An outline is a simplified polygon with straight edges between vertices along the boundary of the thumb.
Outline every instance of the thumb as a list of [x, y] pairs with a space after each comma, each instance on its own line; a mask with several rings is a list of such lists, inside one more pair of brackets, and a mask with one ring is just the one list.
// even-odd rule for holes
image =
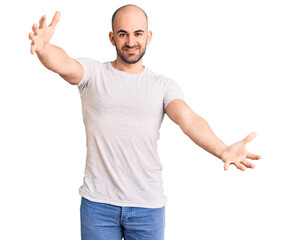
[[224, 166], [224, 170], [228, 170], [230, 163], [229, 162], [225, 162]]
[[241, 140], [245, 143], [248, 143], [253, 140], [256, 136], [256, 134], [257, 133], [253, 132], [247, 136], [244, 140]]

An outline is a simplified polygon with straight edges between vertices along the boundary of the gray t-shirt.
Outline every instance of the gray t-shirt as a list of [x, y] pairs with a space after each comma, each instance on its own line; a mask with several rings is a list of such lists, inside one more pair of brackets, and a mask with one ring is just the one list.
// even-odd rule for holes
[[162, 167], [157, 150], [157, 142], [159, 138], [159, 130], [163, 120], [166, 106], [175, 98], [184, 99], [183, 92], [177, 83], [173, 80], [157, 74], [146, 68], [140, 74], [131, 74], [115, 69], [110, 62], [101, 63], [90, 58], [77, 58], [84, 68], [84, 75], [82, 79], [77, 85], [81, 96], [83, 119], [85, 125], [87, 152], [85, 174], [82, 185], [79, 190], [80, 195], [92, 201], [106, 203], [119, 206], [125, 206], [151, 208], [159, 208], [165, 206], [167, 198], [163, 191], [162, 176]]

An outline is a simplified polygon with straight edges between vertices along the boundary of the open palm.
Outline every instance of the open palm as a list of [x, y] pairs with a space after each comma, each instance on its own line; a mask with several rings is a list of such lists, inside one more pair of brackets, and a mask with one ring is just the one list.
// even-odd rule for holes
[[237, 168], [243, 171], [247, 170], [246, 169], [245, 167], [249, 168], [253, 168], [256, 166], [245, 159], [249, 158], [247, 159], [257, 160], [261, 158], [261, 156], [250, 153], [246, 150], [246, 144], [248, 143], [256, 137], [256, 133], [251, 133], [244, 139], [231, 145], [222, 153], [221, 158], [224, 163], [224, 169], [227, 170], [230, 164], [234, 164]]
[[56, 26], [59, 21], [61, 15], [59, 11], [57, 11], [54, 16], [52, 21], [47, 27], [46, 22], [46, 15], [45, 15], [40, 19], [39, 24], [39, 28], [35, 23], [32, 28], [33, 32], [34, 33], [29, 33], [29, 39], [32, 40], [31, 45], [31, 54], [33, 54], [38, 51], [45, 47], [46, 44], [48, 44], [54, 33], [55, 29]]

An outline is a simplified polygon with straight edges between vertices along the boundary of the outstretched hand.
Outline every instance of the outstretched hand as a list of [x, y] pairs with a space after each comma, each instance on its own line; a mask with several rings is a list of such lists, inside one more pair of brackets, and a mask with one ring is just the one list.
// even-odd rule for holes
[[237, 168], [243, 171], [245, 171], [247, 166], [247, 168], [253, 168], [256, 166], [245, 159], [249, 158], [247, 159], [257, 160], [261, 158], [261, 156], [250, 153], [246, 150], [246, 144], [253, 140], [256, 136], [256, 134], [254, 133], [250, 133], [246, 138], [227, 147], [225, 151], [221, 154], [221, 158], [224, 163], [224, 169], [227, 170], [230, 165], [230, 164], [234, 164]]
[[60, 19], [61, 14], [58, 10], [56, 12], [51, 23], [47, 26], [46, 23], [46, 15], [42, 16], [42, 17], [39, 22], [39, 28], [35, 23], [32, 28], [33, 32], [34, 33], [30, 32], [29, 35], [29, 39], [32, 40], [31, 45], [31, 54], [33, 54], [38, 51], [39, 51], [46, 46], [45, 45], [49, 42], [53, 35], [55, 30], [55, 28]]

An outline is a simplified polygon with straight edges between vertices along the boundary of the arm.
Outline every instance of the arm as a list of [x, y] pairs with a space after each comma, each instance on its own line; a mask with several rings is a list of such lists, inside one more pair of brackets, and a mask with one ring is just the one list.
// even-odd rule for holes
[[189, 138], [199, 146], [215, 156], [219, 158], [223, 152], [227, 147], [214, 133], [205, 119], [196, 114], [184, 101], [180, 99], [175, 99], [167, 105], [166, 112], [170, 119], [176, 123]]
[[255, 136], [254, 132], [245, 138], [245, 139], [230, 146], [228, 146], [221, 141], [214, 133], [207, 122], [202, 118], [195, 113], [182, 99], [176, 99], [170, 102], [166, 108], [166, 112], [170, 119], [180, 126], [182, 130], [191, 140], [204, 149], [215, 156], [221, 159], [225, 163], [224, 167], [226, 171], [230, 164], [235, 164], [238, 169], [245, 170], [245, 167], [241, 165], [241, 163], [250, 169], [256, 167], [245, 159], [248, 158], [255, 160], [260, 159], [260, 156], [249, 153], [245, 148], [246, 143], [250, 142]]
[[60, 17], [60, 12], [56, 12], [53, 18], [52, 22], [48, 27], [46, 24], [46, 18], [45, 14], [40, 20], [39, 23], [39, 27], [35, 23], [32, 28], [34, 33], [29, 33], [29, 39], [32, 40], [31, 47], [31, 54], [36, 53], [39, 59], [44, 66], [50, 70], [55, 72], [59, 74], [60, 76], [71, 84], [75, 84], [79, 83], [83, 76], [84, 72], [83, 68], [79, 62], [72, 58], [68, 56], [62, 48], [52, 45], [49, 42], [53, 35], [56, 26], [59, 21]]

